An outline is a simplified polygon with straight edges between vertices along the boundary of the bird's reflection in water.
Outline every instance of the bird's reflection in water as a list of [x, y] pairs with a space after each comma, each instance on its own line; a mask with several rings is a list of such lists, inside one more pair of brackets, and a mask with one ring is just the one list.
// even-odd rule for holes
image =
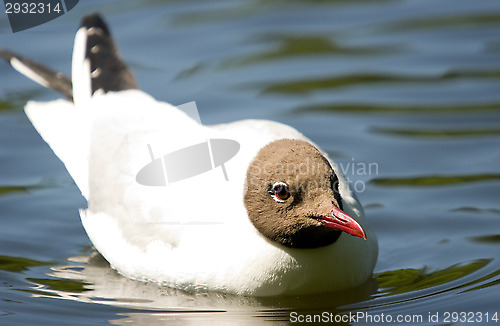
[[[124, 317], [111, 322], [118, 324], [129, 322], [146, 323], [150, 325], [163, 324], [167, 321], [174, 321], [181, 313], [183, 317], [183, 324], [190, 320], [194, 323], [209, 319], [216, 319], [220, 321], [243, 320], [240, 318], [256, 321], [263, 319], [270, 321], [290, 321], [290, 313], [297, 312], [304, 314], [320, 314], [324, 312], [331, 314], [339, 314], [349, 310], [348, 306], [361, 303], [371, 298], [377, 291], [377, 281], [373, 278], [361, 286], [347, 290], [330, 293], [296, 296], [248, 297], [215, 292], [197, 291], [191, 293], [166, 287], [152, 283], [131, 280], [124, 277], [111, 268], [108, 262], [97, 251], [92, 254], [70, 258], [72, 265], [52, 267], [49, 275], [61, 281], [60, 286], [52, 284], [48, 286], [41, 284], [37, 284], [37, 295], [57, 296], [61, 298], [83, 302], [111, 305], [117, 307], [125, 308], [123, 312], [117, 314]], [[318, 277], [328, 277], [328, 275], [322, 275], [318, 270]], [[188, 319], [184, 318], [189, 315]]]

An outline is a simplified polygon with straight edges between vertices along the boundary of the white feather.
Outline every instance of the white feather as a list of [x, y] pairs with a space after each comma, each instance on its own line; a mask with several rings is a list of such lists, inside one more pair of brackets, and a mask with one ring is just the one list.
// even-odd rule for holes
[[49, 83], [38, 74], [35, 72], [30, 68], [16, 58], [14, 57], [10, 59], [10, 63], [13, 68], [22, 74], [39, 84], [45, 87], [49, 87]]
[[72, 103], [66, 100], [62, 99], [50, 102], [28, 102], [25, 108], [25, 112], [35, 128], [44, 140], [61, 160], [79, 188], [83, 196], [88, 199], [88, 156], [90, 136], [89, 124], [84, 120], [88, 118], [80, 113]]
[[76, 32], [72, 61], [72, 73], [73, 95], [73, 100], [75, 104], [84, 106], [87, 101], [89, 100], [92, 94], [91, 81], [90, 61], [85, 57], [87, 44], [87, 34], [88, 30], [84, 27], [82, 27]]

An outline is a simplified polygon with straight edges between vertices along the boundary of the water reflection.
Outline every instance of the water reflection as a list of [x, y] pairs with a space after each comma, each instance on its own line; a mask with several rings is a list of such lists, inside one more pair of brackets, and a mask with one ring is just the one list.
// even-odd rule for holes
[[438, 129], [431, 130], [427, 129], [409, 129], [387, 128], [378, 127], [370, 129], [374, 133], [385, 134], [389, 135], [409, 137], [418, 138], [446, 138], [467, 137], [490, 136], [500, 136], [500, 129], [487, 128], [469, 129], [460, 129], [456, 128], [452, 130], [443, 130], [442, 128]]
[[130, 280], [123, 277], [111, 268], [105, 259], [98, 252], [88, 256], [74, 257], [70, 259], [75, 265], [52, 267], [48, 276], [56, 279], [30, 279], [37, 287], [38, 291], [42, 285], [44, 291], [57, 294], [63, 297], [88, 302], [111, 304], [143, 309], [163, 309], [178, 311], [224, 311], [245, 309], [251, 311], [262, 311], [271, 309], [289, 309], [293, 308], [308, 309], [325, 309], [367, 300], [377, 291], [376, 279], [372, 279], [365, 284], [353, 289], [333, 293], [301, 296], [248, 297], [212, 292], [196, 292], [192, 293], [165, 287], [156, 284]]
[[[465, 264], [457, 264], [444, 269], [431, 272], [427, 267], [420, 269], [405, 269], [380, 273], [376, 275], [380, 288], [380, 296], [386, 296], [412, 292], [439, 286], [455, 281], [473, 273], [483, 268], [493, 260], [491, 259], [482, 259]], [[465, 287], [473, 283], [460, 284], [460, 287]], [[434, 291], [432, 294], [438, 293]]]
[[[222, 66], [226, 68], [233, 68], [253, 64], [260, 64], [275, 60], [282, 60], [297, 57], [336, 55], [375, 55], [393, 53], [393, 54], [399, 50], [395, 47], [383, 46], [349, 46], [337, 44], [334, 40], [328, 37], [319, 35], [283, 35], [275, 34], [258, 37], [253, 41], [267, 44], [265, 51], [248, 56], [230, 60]], [[309, 90], [299, 87], [301, 82], [293, 82], [287, 88], [287, 84], [281, 85], [269, 86], [262, 91], [264, 92], [306, 92]], [[319, 85], [326, 87], [330, 86], [326, 81]], [[340, 83], [332, 82], [333, 87]], [[306, 85], [311, 89], [314, 85]]]
[[41, 261], [20, 257], [0, 256], [0, 270], [12, 272], [20, 272], [25, 271], [34, 266], [40, 266], [51, 265], [55, 262], [45, 261]]
[[10, 92], [1, 98], [0, 99], [0, 112], [5, 111], [9, 111], [17, 109], [22, 109], [27, 101], [32, 99], [38, 95], [44, 92], [36, 87], [36, 89], [27, 91], [17, 92]]
[[[206, 322], [235, 324], [268, 322], [281, 324], [289, 321], [291, 311], [343, 314], [358, 311], [385, 313], [425, 313], [435, 309], [465, 311], [498, 311], [500, 275], [498, 252], [500, 243], [498, 194], [499, 168], [498, 146], [500, 101], [499, 93], [500, 9], [498, 0], [459, 1], [279, 0], [255, 0], [214, 2], [149, 0], [141, 2], [121, 1], [80, 3], [81, 13], [99, 10], [109, 19], [125, 58], [132, 61], [143, 89], [157, 91], [153, 95], [177, 104], [192, 100], [203, 102], [208, 118], [214, 122], [255, 117], [282, 121], [304, 132], [339, 161], [352, 159], [380, 164], [380, 174], [367, 176], [352, 175], [352, 180], [372, 179], [360, 197], [380, 242], [380, 257], [375, 278], [361, 287], [344, 292], [300, 297], [249, 298], [215, 293], [189, 293], [125, 279], [111, 269], [105, 260], [88, 250], [66, 263], [64, 258], [79, 252], [88, 243], [75, 211], [84, 204], [78, 195], [65, 197], [69, 176], [21, 113], [26, 101], [57, 96], [22, 78], [1, 63], [0, 94], [0, 223], [1, 317], [16, 318], [17, 324], [72, 324], [77, 314], [80, 324], [95, 324], [110, 319], [113, 324], [199, 324]], [[9, 37], [1, 44], [57, 67], [61, 49], [69, 54], [59, 68], [69, 69], [71, 43], [78, 18], [68, 16], [45, 25], [52, 33], [34, 31]], [[67, 45], [45, 47], [67, 37]], [[60, 179], [42, 183], [50, 175]]]
[[438, 186], [443, 186], [455, 184], [461, 184], [475, 182], [495, 181], [500, 179], [500, 174], [480, 174], [476, 175], [447, 175], [449, 176], [440, 175], [409, 177], [387, 178], [374, 178], [369, 182], [379, 186], [391, 186], [395, 187], [400, 186], [421, 187]]
[[[395, 86], [400, 87], [406, 84], [417, 84], [419, 83], [427, 85], [435, 83], [448, 82], [464, 79], [500, 79], [500, 72], [493, 70], [478, 70], [476, 71], [452, 71], [437, 76], [399, 75], [393, 75], [385, 73], [356, 74], [309, 79], [279, 82], [266, 86], [262, 89], [262, 93], [288, 93], [297, 95], [306, 94], [316, 91], [361, 85], [378, 84], [392, 84]], [[394, 54], [394, 49], [391, 50], [392, 54]]]
[[482, 244], [499, 245], [500, 243], [500, 234], [495, 234], [493, 235], [485, 235], [470, 237], [468, 239], [473, 242]]
[[449, 210], [452, 212], [472, 213], [475, 214], [488, 213], [492, 214], [491, 213], [495, 214], [500, 215], [500, 209], [491, 208], [487, 208], [483, 209], [471, 206], [464, 206], [455, 209]]
[[362, 104], [348, 104], [336, 103], [316, 105], [310, 105], [296, 108], [294, 112], [303, 114], [318, 113], [334, 113], [336, 112], [354, 114], [392, 114], [390, 115], [398, 114], [427, 115], [440, 115], [466, 113], [464, 114], [472, 113], [493, 112], [500, 111], [500, 102], [498, 103], [482, 103], [473, 105], [453, 104], [416, 106], [412, 105], [384, 105]]
[[[489, 272], [487, 267], [492, 263], [493, 259], [480, 259], [466, 263], [458, 263], [443, 269], [433, 270], [429, 267], [393, 270], [377, 273], [374, 279], [357, 288], [339, 292], [303, 296], [247, 297], [211, 292], [202, 292], [190, 293], [168, 288], [155, 284], [140, 282], [124, 278], [111, 268], [101, 255], [95, 252], [93, 254], [70, 258], [72, 265], [52, 267], [46, 278], [27, 278], [32, 284], [31, 288], [17, 290], [29, 293], [34, 296], [56, 297], [74, 301], [109, 305], [128, 309], [119, 314], [122, 318], [114, 320], [113, 323], [122, 324], [129, 322], [146, 322], [151, 325], [162, 324], [182, 316], [183, 324], [211, 320], [219, 322], [240, 320], [290, 321], [291, 312], [302, 314], [320, 314], [325, 311], [334, 316], [378, 306], [413, 300], [457, 290], [464, 292], [495, 285], [500, 282], [500, 270]], [[21, 271], [31, 266], [46, 265], [47, 263], [12, 257], [2, 257], [3, 269], [13, 271]], [[499, 244], [499, 235], [481, 238], [471, 240]], [[5, 267], [12, 264], [17, 267]]]
[[385, 27], [379, 27], [387, 32], [391, 31], [394, 32], [400, 32], [420, 30], [435, 30], [445, 28], [453, 28], [469, 26], [479, 27], [483, 25], [497, 25], [500, 20], [500, 15], [497, 13], [491, 13], [482, 12], [478, 13], [473, 13], [453, 15], [448, 14], [435, 17], [422, 17], [414, 19], [407, 19], [403, 21], [388, 23]]

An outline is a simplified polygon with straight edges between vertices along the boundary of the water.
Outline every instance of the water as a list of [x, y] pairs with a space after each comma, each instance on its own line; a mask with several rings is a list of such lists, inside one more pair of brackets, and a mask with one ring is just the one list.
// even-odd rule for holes
[[[4, 64], [0, 64], [0, 325], [197, 324], [204, 322], [235, 324], [282, 324], [308, 315], [325, 313], [332, 319], [363, 312], [373, 319], [343, 320], [343, 324], [359, 325], [388, 322], [383, 316], [393, 318], [393, 324], [486, 324], [499, 324], [500, 315], [500, 2], [496, 0], [327, 1], [146, 1], [84, 1], [63, 17], [35, 29], [12, 35], [5, 16], [0, 14], [0, 46], [22, 53], [69, 75], [73, 35], [82, 15], [95, 11], [104, 13], [127, 61], [135, 71], [140, 87], [158, 99], [178, 104], [196, 100], [204, 124], [247, 118], [262, 118], [282, 121], [302, 131], [338, 161], [355, 187], [379, 239], [380, 253], [373, 280], [358, 288], [340, 293], [301, 297], [249, 298], [214, 293], [190, 294], [125, 279], [117, 274], [92, 248], [79, 220], [77, 209], [86, 205], [64, 167], [34, 130], [21, 109], [27, 100], [51, 100], [59, 96], [23, 78]], [[407, 319], [396, 323], [398, 314]]]

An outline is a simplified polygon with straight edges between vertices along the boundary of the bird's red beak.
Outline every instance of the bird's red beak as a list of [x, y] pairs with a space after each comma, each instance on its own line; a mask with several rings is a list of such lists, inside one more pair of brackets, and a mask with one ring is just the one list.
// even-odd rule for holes
[[327, 216], [323, 216], [319, 219], [323, 224], [326, 227], [342, 231], [353, 236], [362, 238], [366, 241], [366, 235], [363, 229], [357, 221], [348, 215], [338, 208], [334, 206], [331, 214]]

